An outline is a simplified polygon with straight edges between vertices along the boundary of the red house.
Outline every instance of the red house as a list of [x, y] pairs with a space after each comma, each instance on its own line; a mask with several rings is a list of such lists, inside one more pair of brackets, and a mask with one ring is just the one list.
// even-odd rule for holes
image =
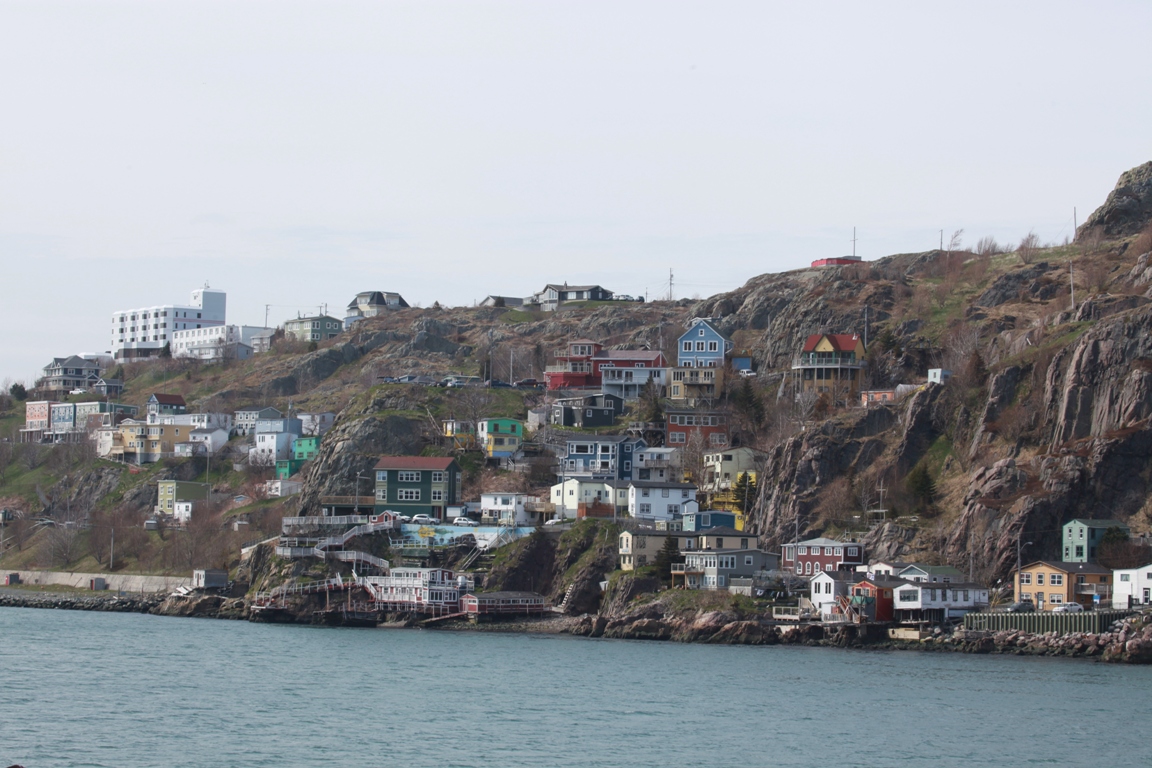
[[894, 617], [894, 590], [907, 582], [901, 579], [892, 579], [877, 578], [873, 579], [864, 579], [853, 584], [850, 589], [850, 604], [857, 610], [863, 618], [873, 621], [892, 621]]
[[662, 386], [666, 362], [662, 352], [649, 350], [605, 350], [602, 344], [588, 339], [580, 339], [568, 343], [567, 348], [556, 352], [557, 364], [545, 368], [545, 379], [549, 390], [601, 388], [604, 383], [604, 369], [609, 369], [612, 388], [611, 393], [627, 398], [638, 396], [640, 389], [651, 379]]
[[693, 434], [699, 434], [703, 437], [705, 449], [723, 448], [729, 446], [729, 434], [726, 415], [718, 411], [686, 409], [667, 409], [665, 413], [666, 419], [666, 444], [670, 447], [682, 447], [686, 445]]
[[854, 571], [856, 566], [865, 564], [863, 544], [855, 542], [844, 542], [827, 538], [815, 538], [806, 541], [784, 545], [781, 568], [794, 571], [798, 575], [810, 575], [824, 571]]

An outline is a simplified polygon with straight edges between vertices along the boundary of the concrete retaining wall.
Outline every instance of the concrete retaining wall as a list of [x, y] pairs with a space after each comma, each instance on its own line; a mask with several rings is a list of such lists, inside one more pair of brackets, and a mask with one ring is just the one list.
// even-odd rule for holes
[[103, 578], [108, 589], [114, 591], [137, 592], [170, 592], [182, 586], [192, 587], [192, 577], [174, 577], [132, 574], [78, 573], [43, 571], [10, 571], [6, 570], [2, 573], [19, 573], [21, 582], [28, 585], [60, 585], [83, 589], [88, 589], [91, 578]]

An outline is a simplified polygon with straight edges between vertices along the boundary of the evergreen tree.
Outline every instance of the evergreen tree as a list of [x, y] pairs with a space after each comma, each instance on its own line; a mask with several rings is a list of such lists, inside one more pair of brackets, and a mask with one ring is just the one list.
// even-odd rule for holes
[[914, 497], [922, 508], [931, 504], [936, 494], [935, 483], [927, 469], [921, 465], [916, 467], [905, 479], [905, 486], [908, 493]]
[[9, 389], [9, 393], [16, 401], [24, 401], [27, 396], [27, 391], [25, 386], [20, 383], [13, 383]]
[[756, 481], [746, 472], [739, 474], [736, 482], [733, 486], [733, 494], [736, 506], [739, 512], [744, 513], [748, 511], [755, 502], [757, 492]]
[[159, 358], [164, 358], [166, 359], [171, 358], [171, 352], [170, 343], [166, 343], [161, 350], [159, 354]]
[[673, 536], [668, 535], [661, 550], [657, 553], [654, 563], [661, 581], [671, 582], [672, 563], [683, 563], [684, 559], [680, 552], [677, 541]]
[[765, 417], [765, 407], [761, 398], [754, 388], [750, 378], [745, 377], [740, 387], [733, 396], [733, 403], [737, 411], [757, 428], [761, 426]]

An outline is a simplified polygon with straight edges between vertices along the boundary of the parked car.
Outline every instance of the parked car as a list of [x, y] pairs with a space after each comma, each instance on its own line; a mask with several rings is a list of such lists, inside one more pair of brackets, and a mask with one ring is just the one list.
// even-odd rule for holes
[[757, 375], [756, 371], [749, 369], [742, 369], [739, 373], [740, 376], [747, 378], [756, 377]]
[[544, 525], [547, 526], [552, 526], [564, 524], [566, 521], [563, 519], [553, 519], [545, 522]]
[[400, 522], [405, 523], [411, 523], [412, 520], [411, 516], [405, 515], [399, 515], [397, 518]]
[[457, 517], [452, 520], [451, 524], [455, 526], [476, 526], [477, 522], [469, 518], [465, 517]]
[[542, 383], [533, 378], [526, 378], [514, 382], [513, 386], [517, 388], [534, 388], [539, 386]]
[[1031, 600], [1027, 600], [1023, 601], [1017, 602], [1011, 604], [1004, 609], [1005, 612], [1012, 613], [1029, 613], [1035, 611], [1035, 607]]
[[1067, 603], [1063, 603], [1051, 609], [1053, 613], [1067, 613], [1080, 612], [1084, 611], [1084, 607], [1080, 604], [1075, 602], [1071, 602]]
[[412, 517], [410, 522], [413, 524], [424, 525], [430, 525], [435, 524], [436, 521], [428, 515], [424, 514], [417, 514]]
[[484, 386], [491, 388], [510, 388], [513, 386], [501, 380], [491, 380], [484, 382]]

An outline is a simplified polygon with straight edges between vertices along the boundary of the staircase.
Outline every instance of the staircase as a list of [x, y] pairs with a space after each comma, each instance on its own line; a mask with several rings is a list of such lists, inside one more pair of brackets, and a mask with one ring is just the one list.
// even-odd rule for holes
[[572, 582], [568, 587], [560, 604], [552, 609], [554, 612], [562, 614], [566, 612], [572, 597], [575, 591], [576, 584]]

